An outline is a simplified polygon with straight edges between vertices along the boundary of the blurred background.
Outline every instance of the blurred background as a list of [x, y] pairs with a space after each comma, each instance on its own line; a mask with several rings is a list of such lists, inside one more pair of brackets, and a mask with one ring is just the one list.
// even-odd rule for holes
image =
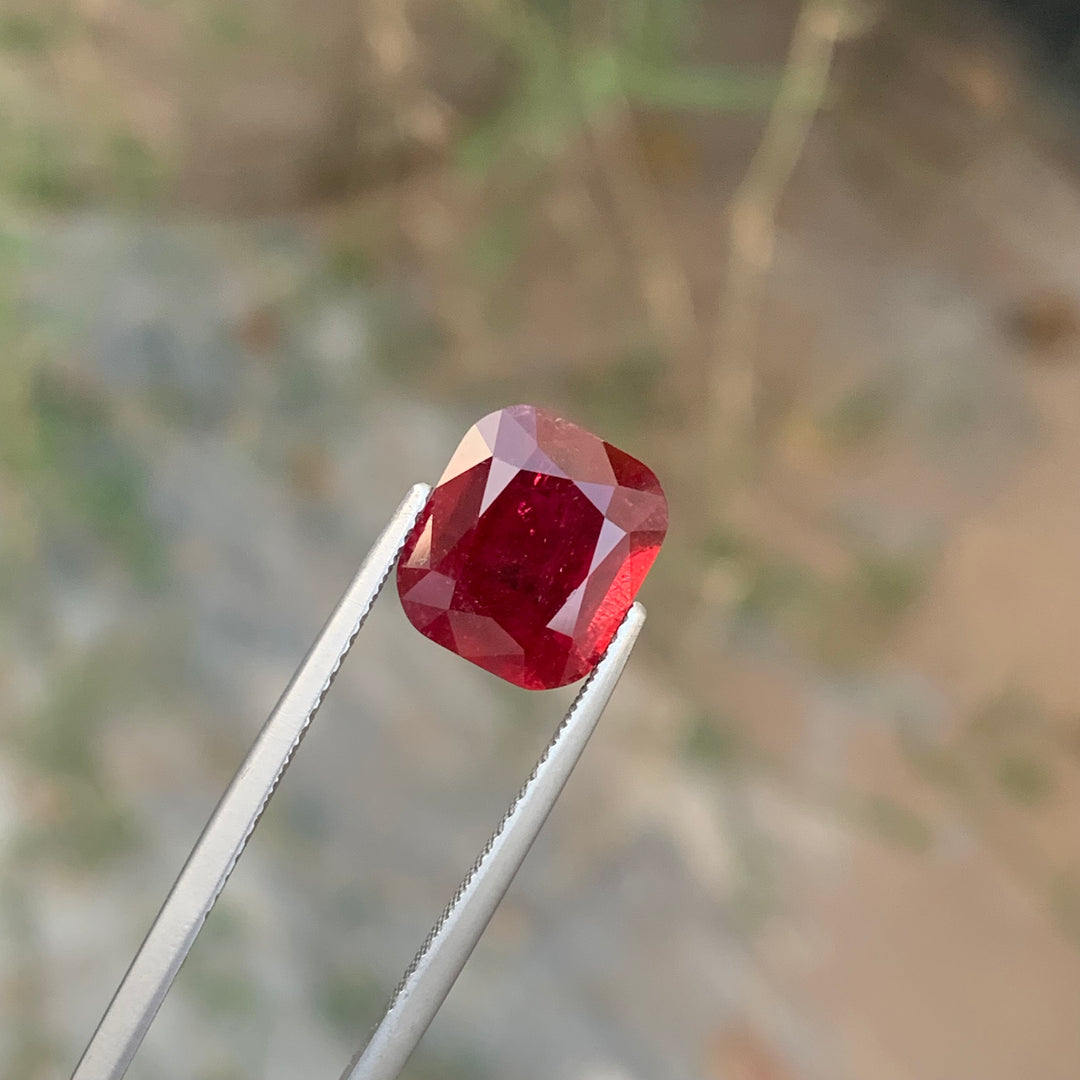
[[[629, 672], [549, 826], [408, 1071], [410, 1080], [1073, 1080], [1080, 1061], [1080, 194], [1080, 7], [1066, 3], [768, 0], [4, 0], [0, 7], [0, 1077], [66, 1078], [210, 809], [359, 560], [409, 484], [435, 478], [470, 422], [517, 401], [550, 406], [651, 464], [669, 492], [673, 528], [642, 596], [651, 618]], [[336, 1077], [375, 1022], [397, 978], [554, 728], [573, 691], [522, 693], [430, 644], [409, 628], [392, 593], [384, 596], [128, 1075], [157, 1080]]]

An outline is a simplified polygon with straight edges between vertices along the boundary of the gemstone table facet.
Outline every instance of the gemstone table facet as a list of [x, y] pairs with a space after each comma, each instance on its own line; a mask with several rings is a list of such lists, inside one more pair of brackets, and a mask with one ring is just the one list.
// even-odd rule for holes
[[398, 590], [406, 616], [423, 635], [512, 683], [530, 689], [548, 689], [572, 683], [587, 674], [599, 660], [629, 608], [662, 543], [668, 524], [668, 505], [656, 477], [645, 465], [576, 425], [533, 406], [513, 406], [485, 416], [465, 434], [402, 551], [397, 572]]

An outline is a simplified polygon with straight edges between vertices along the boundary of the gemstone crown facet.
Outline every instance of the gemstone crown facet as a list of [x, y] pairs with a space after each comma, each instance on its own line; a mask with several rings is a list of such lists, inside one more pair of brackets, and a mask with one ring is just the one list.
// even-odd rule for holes
[[402, 550], [397, 571], [398, 592], [407, 617], [423, 635], [510, 682], [529, 689], [552, 689], [581, 679], [596, 665], [628, 610], [663, 541], [668, 525], [668, 503], [654, 474], [645, 465], [578, 426], [543, 409], [521, 404], [490, 413], [469, 429], [451, 459]]

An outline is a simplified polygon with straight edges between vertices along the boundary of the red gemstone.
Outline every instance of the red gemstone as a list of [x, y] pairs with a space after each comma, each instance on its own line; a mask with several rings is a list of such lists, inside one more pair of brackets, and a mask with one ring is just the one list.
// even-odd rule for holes
[[645, 465], [574, 424], [533, 406], [513, 406], [485, 416], [466, 433], [403, 549], [397, 571], [398, 590], [406, 616], [423, 635], [510, 682], [529, 689], [552, 689], [581, 679], [596, 665], [628, 610], [664, 539], [668, 522], [667, 501], [655, 476]]

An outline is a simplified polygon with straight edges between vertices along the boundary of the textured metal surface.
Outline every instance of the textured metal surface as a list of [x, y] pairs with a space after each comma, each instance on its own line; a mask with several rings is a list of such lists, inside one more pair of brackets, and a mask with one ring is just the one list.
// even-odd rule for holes
[[619, 678], [646, 617], [644, 606], [635, 602], [600, 663], [584, 685], [534, 769], [403, 976], [383, 1018], [369, 1042], [344, 1072], [341, 1080], [392, 1080], [397, 1077], [449, 992], [519, 868], [582, 753]]
[[431, 492], [426, 483], [413, 486], [364, 560], [361, 567], [269, 717], [194, 848], [74, 1072], [72, 1080], [117, 1080], [124, 1075], [186, 956], [350, 648], [384, 582], [411, 527]]

